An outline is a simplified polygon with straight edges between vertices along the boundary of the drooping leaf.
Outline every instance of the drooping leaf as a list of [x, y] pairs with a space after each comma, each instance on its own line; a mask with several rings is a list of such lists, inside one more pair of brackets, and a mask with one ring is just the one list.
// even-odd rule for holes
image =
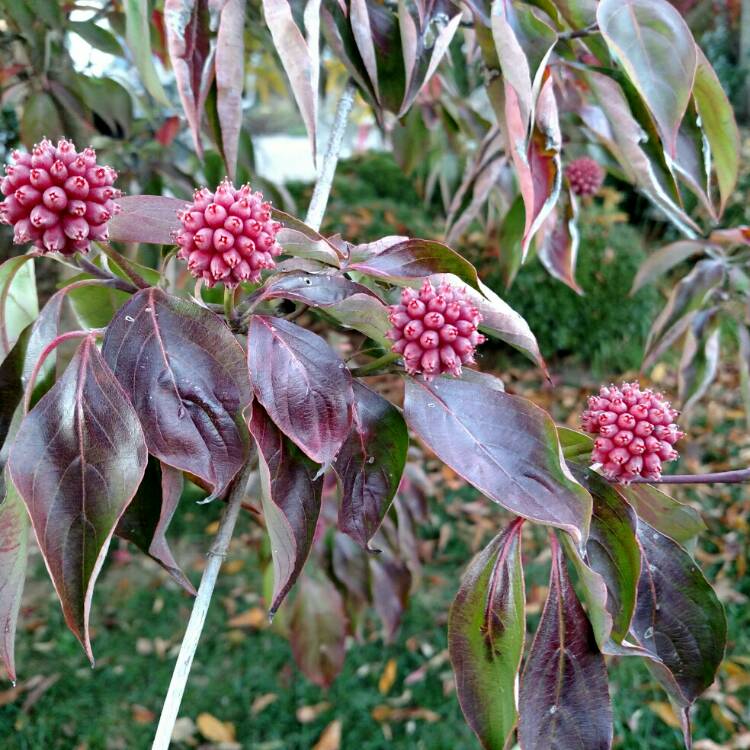
[[0, 265], [0, 358], [4, 358], [8, 353], [25, 327], [35, 319], [38, 313], [38, 306], [33, 255], [27, 254], [12, 257]]
[[364, 547], [368, 546], [370, 540], [376, 532], [389, 508], [399, 485], [405, 464], [409, 440], [406, 426], [400, 411], [384, 398], [355, 380], [353, 384], [355, 397], [351, 431], [335, 459], [334, 468], [342, 483], [342, 495], [337, 526]]
[[29, 517], [22, 500], [6, 471], [2, 480], [3, 486], [0, 490], [0, 575], [0, 659], [10, 680], [15, 683], [16, 675], [14, 649], [15, 635], [25, 578], [28, 551]]
[[488, 544], [472, 561], [462, 579], [460, 587], [450, 610], [448, 626], [448, 643], [450, 656], [456, 678], [456, 690], [464, 716], [486, 750], [503, 750], [517, 720], [516, 688], [525, 635], [525, 607], [524, 584], [520, 550], [521, 523], [517, 520]]
[[150, 13], [148, 0], [125, 0], [124, 7], [126, 22], [126, 39], [134, 60], [140, 79], [151, 96], [160, 104], [164, 106], [169, 106], [169, 102], [155, 68], [152, 53], [150, 31]]
[[196, 590], [174, 558], [166, 538], [166, 532], [176, 510], [183, 489], [183, 477], [180, 471], [150, 458], [143, 480], [133, 499], [118, 522], [115, 533], [119, 537], [131, 542], [165, 569], [175, 581], [189, 593], [195, 596]]
[[300, 574], [309, 554], [319, 514], [323, 479], [315, 478], [319, 468], [297, 450], [272, 421], [264, 408], [255, 401], [252, 408], [252, 415], [249, 426], [258, 448], [258, 452], [263, 515], [270, 538], [274, 575], [274, 587], [270, 610], [271, 615], [276, 612]]
[[697, 67], [696, 46], [691, 33], [679, 11], [666, 0], [602, 0], [597, 10], [599, 29], [613, 54], [615, 55], [653, 114], [669, 155], [675, 157], [677, 132], [690, 100]]
[[175, 232], [181, 227], [176, 214], [187, 206], [185, 201], [164, 196], [144, 195], [124, 196], [117, 201], [122, 210], [113, 216], [109, 223], [109, 232], [111, 240], [125, 242], [141, 242], [155, 244], [173, 244]]
[[617, 489], [634, 509], [640, 518], [661, 533], [682, 544], [688, 541], [704, 531], [706, 527], [699, 512], [688, 505], [680, 503], [652, 485], [644, 483], [626, 485], [618, 485]]
[[263, 0], [263, 9], [266, 23], [270, 31], [274, 44], [290, 83], [291, 89], [306, 128], [314, 159], [316, 153], [319, 64], [319, 40], [320, 0], [314, 0], [307, 2], [304, 19], [308, 35], [306, 39], [296, 24], [289, 0]]
[[594, 628], [599, 646], [603, 648], [610, 637], [617, 643], [621, 643], [628, 633], [634, 610], [641, 565], [640, 551], [636, 538], [637, 517], [635, 513], [613, 486], [596, 473], [574, 465], [571, 470], [576, 478], [591, 494], [593, 501], [593, 511], [589, 536], [586, 542], [586, 564], [604, 580], [607, 591], [606, 609], [610, 617], [609, 630]]
[[710, 146], [720, 194], [719, 215], [723, 213], [726, 204], [732, 194], [738, 178], [740, 162], [740, 138], [732, 107], [715, 72], [702, 51], [696, 45], [697, 65], [693, 94], [703, 130]]
[[246, 0], [227, 0], [221, 11], [216, 43], [216, 63], [217, 113], [221, 129], [221, 144], [229, 178], [234, 181], [236, 173], [239, 142], [242, 120], [242, 94], [244, 86], [245, 69], [244, 62], [244, 29]]
[[305, 574], [300, 581], [299, 590], [293, 606], [290, 622], [290, 638], [292, 650], [296, 663], [308, 679], [320, 686], [326, 688], [330, 686], [343, 667], [345, 655], [345, 640], [347, 632], [347, 621], [342, 598], [338, 591], [328, 579], [322, 576], [314, 577]]
[[150, 453], [169, 465], [199, 477], [213, 488], [214, 496], [222, 494], [248, 457], [249, 445], [242, 413], [251, 400], [251, 393], [242, 349], [225, 324], [213, 313], [191, 302], [171, 296], [156, 287], [140, 291], [118, 312], [106, 332], [102, 353], [129, 396], [141, 421]]
[[124, 52], [117, 38], [110, 31], [91, 20], [85, 21], [67, 21], [67, 28], [80, 36], [93, 47], [116, 57], [124, 57]]
[[94, 585], [118, 521], [136, 491], [145, 470], [147, 450], [138, 418], [125, 393], [99, 352], [93, 336], [85, 338], [61, 378], [28, 414], [22, 423], [11, 450], [8, 465], [11, 478], [27, 507], [39, 546], [61, 602], [66, 622], [92, 659], [89, 631], [89, 616]]
[[438, 273], [446, 273], [453, 274], [474, 289], [479, 289], [476, 268], [445, 244], [436, 241], [417, 239], [410, 239], [403, 242], [391, 245], [380, 251], [348, 265], [347, 270], [355, 271], [396, 284], [420, 283], [424, 277]]
[[750, 429], [750, 332], [744, 324], [737, 323], [737, 336], [739, 345], [737, 354], [738, 358], [738, 366], [740, 374], [740, 384], [743, 402], [746, 414], [746, 421]]
[[214, 55], [210, 45], [208, 33], [208, 23], [209, 7], [208, 0], [164, 0], [164, 20], [169, 56], [174, 72], [181, 103], [190, 129], [197, 154], [202, 158], [203, 152], [201, 137], [201, 126], [203, 109], [214, 74]]
[[32, 328], [30, 324], [23, 331], [11, 350], [0, 365], [0, 456], [10, 432], [12, 423], [16, 418], [16, 413], [24, 394], [24, 386], [23, 375], [28, 343]]
[[638, 536], [642, 549], [643, 563], [632, 630], [639, 644], [659, 660], [648, 663], [674, 701], [681, 707], [687, 707], [705, 690], [711, 685], [724, 654], [726, 639], [726, 620], [723, 608], [711, 587], [694, 561], [682, 547], [644, 522], [639, 520]]
[[613, 734], [612, 717], [605, 662], [598, 648], [591, 625], [572, 587], [561, 551], [557, 544], [553, 544], [552, 565], [548, 595], [537, 631], [529, 652], [521, 681], [519, 704], [520, 713], [518, 736], [523, 750], [607, 750], [611, 747]]
[[574, 194], [568, 191], [553, 209], [540, 227], [537, 237], [537, 255], [548, 272], [579, 294], [584, 294], [575, 279], [575, 271], [580, 237], [577, 226], [577, 204]]
[[286, 320], [266, 316], [254, 315], [251, 320], [248, 333], [248, 364], [256, 397], [279, 428], [313, 460], [325, 465], [334, 459], [349, 433], [352, 421], [353, 394], [351, 377], [344, 364], [326, 342], [317, 335]]
[[40, 91], [29, 97], [24, 104], [20, 125], [20, 133], [22, 141], [25, 147], [30, 150], [46, 136], [54, 141], [65, 136], [65, 129], [57, 106], [53, 97], [45, 91]]
[[678, 392], [683, 411], [689, 411], [696, 402], [705, 394], [717, 374], [720, 352], [720, 320], [718, 308], [714, 307], [699, 312], [693, 317], [685, 338], [678, 374]]
[[331, 560], [331, 564], [334, 576], [346, 589], [346, 591], [361, 602], [369, 601], [370, 597], [369, 586], [369, 554], [349, 536], [335, 530], [333, 538]]
[[690, 258], [704, 253], [707, 246], [706, 242], [699, 240], [681, 240], [664, 246], [649, 255], [640, 267], [634, 279], [630, 294], [634, 295], [644, 286], [657, 280], [670, 271], [673, 267]]
[[475, 383], [441, 377], [430, 383], [409, 378], [406, 383], [404, 410], [407, 424], [432, 451], [462, 477], [490, 498], [512, 512], [527, 518], [564, 529], [580, 542], [587, 536], [592, 504], [590, 495], [572, 476], [563, 459], [554, 423], [544, 411], [527, 400]]
[[369, 560], [373, 606], [383, 625], [383, 636], [386, 642], [391, 642], [397, 633], [407, 604], [412, 583], [412, 576], [410, 570], [401, 557], [393, 552], [380, 530], [374, 539], [373, 546], [381, 552]]

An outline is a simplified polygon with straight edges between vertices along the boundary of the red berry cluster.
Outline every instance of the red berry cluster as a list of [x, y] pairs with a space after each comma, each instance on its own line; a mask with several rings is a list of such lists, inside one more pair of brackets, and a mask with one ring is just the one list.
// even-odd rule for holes
[[483, 317], [466, 295], [464, 290], [445, 282], [435, 288], [426, 278], [420, 291], [408, 288], [403, 290], [400, 304], [391, 306], [389, 317], [393, 327], [387, 336], [394, 341], [392, 351], [403, 355], [407, 372], [413, 375], [422, 373], [427, 381], [442, 373], [450, 373], [457, 377], [461, 374], [461, 365], [475, 362], [473, 356], [476, 346], [484, 342], [486, 338], [476, 330]]
[[112, 187], [118, 174], [110, 167], [97, 164], [95, 151], [88, 147], [78, 154], [73, 143], [62, 138], [55, 147], [49, 140], [45, 139], [35, 146], [31, 153], [12, 152], [13, 163], [5, 167], [5, 176], [0, 183], [0, 189], [5, 198], [0, 205], [0, 220], [14, 227], [14, 243], [19, 244], [32, 243], [43, 252], [60, 252], [65, 255], [89, 251], [91, 240], [108, 240], [107, 222], [119, 210], [114, 200], [122, 194]]
[[647, 389], [641, 390], [638, 383], [624, 383], [619, 389], [613, 385], [601, 388], [598, 396], [592, 396], [589, 400], [589, 407], [582, 415], [583, 429], [598, 436], [595, 441], [592, 462], [602, 464], [604, 474], [611, 480], [627, 482], [639, 476], [649, 479], [657, 479], [661, 476], [662, 463], [676, 459], [678, 455], [673, 446], [684, 435], [674, 422], [678, 414], [665, 399], [663, 395]]
[[566, 176], [571, 189], [574, 194], [581, 196], [590, 195], [594, 195], [598, 192], [602, 185], [604, 180], [605, 174], [602, 168], [595, 160], [588, 157], [581, 157], [571, 162], [566, 169]]
[[227, 288], [233, 288], [243, 281], [259, 282], [262, 269], [275, 268], [274, 256], [281, 255], [282, 249], [275, 239], [282, 225], [272, 220], [270, 203], [264, 202], [261, 193], [252, 191], [248, 184], [237, 189], [226, 178], [212, 194], [206, 187], [196, 191], [192, 202], [178, 215], [183, 228], [176, 236], [176, 242], [180, 246], [179, 257], [185, 260], [192, 275], [205, 281], [209, 286], [222, 281]]

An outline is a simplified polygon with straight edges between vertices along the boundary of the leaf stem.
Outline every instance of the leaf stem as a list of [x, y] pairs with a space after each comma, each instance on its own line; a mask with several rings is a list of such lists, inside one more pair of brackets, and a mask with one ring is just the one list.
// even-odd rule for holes
[[217, 533], [207, 554], [208, 560], [204, 570], [175, 666], [162, 710], [153, 744], [151, 750], [168, 750], [177, 716], [197, 648], [220, 569], [226, 555], [246, 493], [249, 476], [256, 463], [251, 460], [245, 466], [235, 480], [228, 500], [220, 521]]
[[361, 376], [375, 373], [398, 359], [401, 355], [393, 352], [389, 352], [366, 364], [359, 367], [353, 368], [350, 371], [351, 375], [356, 376]]
[[348, 119], [353, 105], [355, 90], [353, 82], [348, 80], [337, 105], [336, 111], [325, 154], [321, 165], [305, 220], [306, 224], [316, 230], [320, 228], [330, 194], [331, 188]]
[[224, 312], [227, 321], [230, 325], [234, 317], [234, 298], [235, 300], [234, 290], [226, 287], [224, 289], [224, 296], [223, 300]]
[[131, 294], [138, 291], [138, 287], [108, 271], [97, 266], [86, 257], [80, 255], [77, 260], [79, 268], [94, 277], [106, 282], [110, 286], [114, 288]]
[[715, 483], [724, 484], [729, 484], [750, 482], [750, 468], [745, 469], [701, 474], [673, 475], [666, 475], [655, 480], [638, 477], [630, 481], [632, 483], [661, 484], [711, 484]]
[[103, 254], [109, 258], [117, 264], [133, 283], [137, 288], [144, 289], [152, 287], [141, 275], [137, 273], [129, 260], [115, 249], [109, 243], [103, 242], [99, 242], [98, 246]]

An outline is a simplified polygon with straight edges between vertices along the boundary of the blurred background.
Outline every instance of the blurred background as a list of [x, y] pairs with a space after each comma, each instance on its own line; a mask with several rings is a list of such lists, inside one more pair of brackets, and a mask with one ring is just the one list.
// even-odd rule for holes
[[[446, 613], [465, 565], [505, 520], [503, 511], [487, 502], [429, 456], [422, 457], [423, 471], [406, 486], [402, 503], [412, 509], [413, 531], [391, 603], [352, 612], [343, 672], [332, 682], [309, 666], [303, 675], [292, 654], [301, 629], [283, 611], [269, 627], [263, 595], [268, 556], [264, 534], [250, 513], [243, 517], [222, 573], [178, 722], [175, 747], [267, 750], [412, 748], [438, 750], [479, 747], [460, 715], [446, 648]], [[0, 0], [0, 151], [4, 162], [12, 149], [63, 135], [96, 148], [101, 161], [118, 169], [122, 191], [189, 197], [195, 185], [216, 184], [225, 174], [209, 94], [205, 155], [199, 159], [183, 117], [173, 73], [168, 64], [161, 2]], [[119, 750], [148, 747], [191, 604], [190, 598], [154, 563], [123, 541], [115, 541], [97, 590], [93, 621], [97, 666], [92, 671], [73, 636], [67, 631], [40, 556], [33, 549], [17, 640], [18, 685], [0, 685], [0, 748]], [[507, 249], [520, 241], [507, 221], [493, 231], [471, 217], [452, 246], [476, 264], [484, 281], [527, 319], [550, 366], [552, 383], [509, 349], [484, 347], [480, 365], [503, 376], [508, 390], [530, 398], [575, 428], [586, 397], [602, 382], [638, 377], [648, 332], [672, 284], [670, 277], [629, 295], [637, 269], [652, 250], [678, 238], [673, 228], [616, 173], [610, 173], [600, 194], [580, 205], [577, 279], [582, 295], [550, 276], [536, 258], [518, 268]], [[432, 86], [405, 117], [378, 123], [364, 100], [356, 99], [322, 232], [360, 243], [390, 234], [444, 239], [452, 202], [477, 145], [432, 105], [441, 92]], [[745, 488], [676, 490], [675, 497], [703, 511], [708, 528], [694, 552], [728, 610], [730, 643], [717, 681], [695, 712], [696, 750], [750, 749], [750, 580], [747, 575], [750, 496]], [[239, 141], [238, 180], [248, 180], [288, 213], [304, 215], [315, 175], [308, 137], [256, 2], [248, 2], [242, 132]], [[730, 96], [742, 128], [743, 172], [724, 219], [727, 226], [750, 223], [747, 121], [750, 114], [750, 3], [733, 0], [675, 0]], [[750, 465], [750, 442], [740, 396], [740, 370], [727, 359], [709, 393], [690, 413], [690, 440], [675, 472], [719, 470]], [[617, 749], [671, 750], [681, 746], [678, 723], [666, 698], [642, 664], [610, 660]], [[170, 531], [174, 554], [197, 585], [220, 507], [195, 505], [202, 492], [189, 485]], [[541, 531], [526, 529], [528, 613], [533, 628], [544, 601], [549, 552]], [[319, 144], [324, 144], [347, 71], [324, 48]], [[650, 383], [673, 395], [678, 354], [672, 354], [650, 371]], [[36, 267], [42, 303], [57, 287], [57, 266], [43, 260]], [[139, 7], [153, 54], [145, 58], [126, 6]], [[327, 643], [324, 618], [304, 629], [310, 648]], [[14, 254], [9, 231], [0, 227], [0, 259]], [[458, 55], [445, 76], [454, 79], [462, 74]], [[322, 547], [318, 564], [330, 565], [331, 550]], [[149, 250], [129, 249], [147, 264]]]

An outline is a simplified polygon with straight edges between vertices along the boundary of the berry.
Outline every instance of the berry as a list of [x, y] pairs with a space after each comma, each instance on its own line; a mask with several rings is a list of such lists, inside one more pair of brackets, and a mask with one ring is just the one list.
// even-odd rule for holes
[[602, 168], [595, 160], [588, 157], [583, 157], [574, 160], [566, 167], [566, 176], [571, 189], [574, 194], [581, 196], [590, 195], [594, 195], [598, 192], [602, 185], [604, 180], [605, 174]]
[[582, 414], [582, 426], [587, 432], [598, 435], [594, 443], [592, 462], [601, 464], [606, 477], [615, 481], [626, 483], [639, 475], [647, 479], [658, 479], [661, 475], [662, 463], [674, 460], [679, 456], [672, 446], [684, 435], [673, 421], [679, 416], [662, 395], [648, 389], [641, 390], [638, 383], [624, 383], [618, 388], [613, 385], [601, 388], [599, 394], [589, 398], [589, 408]]
[[226, 178], [212, 194], [206, 187], [194, 192], [193, 202], [178, 214], [182, 227], [175, 239], [180, 248], [178, 256], [186, 261], [191, 274], [211, 286], [220, 281], [228, 288], [233, 288], [243, 281], [259, 282], [262, 269], [275, 268], [274, 258], [282, 253], [282, 249], [275, 239], [282, 225], [272, 220], [270, 203], [264, 202], [261, 192], [253, 192], [248, 184], [237, 189]]
[[484, 342], [486, 338], [477, 331], [483, 316], [468, 298], [464, 290], [445, 282], [435, 288], [426, 278], [420, 291], [408, 288], [403, 290], [400, 304], [391, 306], [389, 317], [393, 327], [387, 335], [394, 343], [391, 350], [404, 356], [406, 371], [413, 376], [421, 372], [428, 381], [438, 374], [449, 373], [457, 377], [461, 375], [461, 365], [475, 362], [473, 356], [476, 346]]
[[118, 175], [111, 167], [97, 164], [95, 151], [88, 147], [78, 154], [73, 143], [62, 138], [56, 147], [46, 138], [33, 147], [32, 153], [12, 152], [13, 163], [5, 167], [5, 176], [0, 183], [0, 190], [5, 198], [0, 204], [0, 221], [14, 227], [14, 244], [33, 243], [42, 253], [59, 252], [65, 255], [88, 251], [92, 240], [106, 241], [108, 237], [107, 222], [119, 209], [115, 201], [122, 193], [112, 187]]

